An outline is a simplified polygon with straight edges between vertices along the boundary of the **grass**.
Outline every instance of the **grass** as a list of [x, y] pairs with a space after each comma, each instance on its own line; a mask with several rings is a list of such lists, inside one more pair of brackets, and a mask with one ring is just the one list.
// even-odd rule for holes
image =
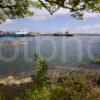
[[95, 64], [100, 65], [100, 57], [99, 57], [97, 58], [96, 58], [92, 60], [92, 64]]

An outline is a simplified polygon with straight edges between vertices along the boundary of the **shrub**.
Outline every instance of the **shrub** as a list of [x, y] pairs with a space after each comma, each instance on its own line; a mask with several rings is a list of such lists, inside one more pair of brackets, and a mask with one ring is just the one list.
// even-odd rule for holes
[[25, 100], [49, 100], [49, 90], [47, 89], [48, 75], [48, 66], [46, 62], [47, 61], [41, 60], [41, 59], [36, 53], [35, 55], [35, 72], [33, 74], [35, 75], [32, 76], [33, 84], [33, 88], [26, 91], [27, 99]]
[[92, 91], [91, 85], [86, 83], [86, 79], [84, 78], [82, 78], [78, 77], [80, 78], [73, 77], [71, 78], [66, 78], [65, 81], [64, 79], [62, 83], [58, 84], [53, 86], [51, 90], [51, 100], [84, 100], [82, 99], [86, 100], [85, 99], [90, 97], [94, 95], [94, 93], [90, 91]]
[[93, 59], [91, 62], [94, 64], [100, 65], [100, 57]]
[[47, 86], [48, 76], [48, 66], [46, 62], [47, 61], [41, 60], [41, 59], [36, 53], [35, 55], [35, 72], [33, 76], [32, 77], [32, 78], [34, 85], [35, 88], [40, 88], [45, 86], [46, 84]]
[[50, 94], [48, 89], [45, 87], [40, 88], [42, 89], [34, 89], [34, 91], [30, 90], [27, 90], [27, 92], [26, 90], [27, 96], [26, 100], [50, 100], [49, 97], [50, 99]]

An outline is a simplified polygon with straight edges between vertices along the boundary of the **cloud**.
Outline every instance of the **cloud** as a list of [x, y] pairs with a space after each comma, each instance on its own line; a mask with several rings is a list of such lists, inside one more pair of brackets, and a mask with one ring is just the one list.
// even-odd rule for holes
[[84, 18], [89, 18], [94, 17], [92, 18], [100, 16], [100, 13], [87, 12], [84, 12]]
[[[62, 16], [63, 15], [69, 15], [72, 13], [67, 9], [61, 8], [52, 15], [50, 15], [50, 14], [45, 8], [39, 9], [34, 8], [30, 8], [30, 10], [34, 12], [34, 14], [31, 18], [38, 21], [42, 21], [48, 19], [53, 18], [60, 15]], [[91, 18], [95, 18], [99, 16], [100, 16], [100, 14], [98, 13], [88, 12], [87, 11], [83, 12], [84, 14], [84, 19]]]
[[54, 13], [55, 17], [57, 15], [65, 15], [70, 14], [69, 10], [67, 9], [60, 8], [59, 10]]
[[97, 24], [93, 25], [84, 25], [86, 26], [79, 27], [73, 30], [76, 32], [85, 33], [83, 32], [88, 33], [99, 33], [100, 35], [100, 24]]
[[35, 20], [40, 21], [53, 18], [56, 16], [61, 15], [66, 15], [70, 13], [69, 10], [68, 10], [61, 8], [52, 15], [44, 8], [40, 9], [32, 8], [29, 9], [34, 12], [34, 14], [31, 18]]
[[100, 28], [100, 24], [95, 24], [97, 25], [89, 25], [91, 26], [87, 25], [76, 29], [78, 30], [83, 29], [83, 30], [92, 29], [96, 29]]
[[15, 20], [8, 19], [2, 24], [11, 24], [15, 23]]
[[34, 12], [34, 15], [31, 17], [29, 17], [35, 20], [40, 21], [47, 19], [52, 17], [51, 16], [47, 10], [43, 8], [42, 9], [30, 8], [30, 10]]

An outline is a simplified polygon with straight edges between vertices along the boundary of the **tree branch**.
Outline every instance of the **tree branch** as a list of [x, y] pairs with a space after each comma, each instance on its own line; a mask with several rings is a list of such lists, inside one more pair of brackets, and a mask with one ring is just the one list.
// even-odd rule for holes
[[47, 7], [43, 2], [44, 1], [39, 0], [39, 1], [48, 12], [52, 15], [53, 14]]

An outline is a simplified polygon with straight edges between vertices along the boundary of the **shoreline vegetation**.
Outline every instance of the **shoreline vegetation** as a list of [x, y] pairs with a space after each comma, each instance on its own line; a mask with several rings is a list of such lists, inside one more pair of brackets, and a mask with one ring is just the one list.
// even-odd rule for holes
[[20, 79], [15, 78], [12, 76], [7, 77], [2, 79], [0, 79], [0, 100], [100, 100], [100, 72], [94, 70], [79, 68], [58, 68], [52, 69], [48, 69], [48, 65], [46, 61], [41, 59], [36, 53], [35, 55], [35, 63], [34, 68], [35, 66], [34, 72], [32, 76]]
[[[91, 69], [93, 70], [89, 69], [85, 69], [77, 68], [69, 68], [71, 69], [67, 68], [56, 68], [48, 70], [48, 75], [50, 78], [49, 82], [54, 83], [55, 81], [56, 83], [59, 78], [63, 78], [67, 76], [70, 76], [68, 77], [75, 75], [77, 77], [83, 75], [85, 77], [87, 76], [85, 75], [91, 74], [89, 75], [90, 77], [92, 73], [92, 75], [95, 75], [100, 76], [100, 75], [99, 71], [95, 70]], [[4, 84], [6, 86], [7, 85], [11, 85], [16, 84], [14, 85], [19, 85], [23, 83], [28, 83], [32, 82], [32, 76], [30, 76], [22, 78], [23, 77], [19, 78], [14, 76], [6, 76], [8, 77], [4, 77], [0, 78], [0, 84]]]
[[[0, 80], [0, 100], [56, 100], [54, 99], [61, 100], [99, 100], [100, 98], [100, 73], [99, 73], [94, 70], [90, 70], [72, 69], [63, 69], [61, 68], [57, 69], [49, 70], [48, 73], [49, 78], [47, 81], [47, 83], [45, 83], [45, 80], [43, 81], [38, 77], [39, 80], [39, 84], [38, 81], [33, 81], [32, 77], [30, 77], [22, 79], [15, 79], [14, 77], [10, 76], [6, 78]], [[41, 83], [40, 81], [41, 80]]]

